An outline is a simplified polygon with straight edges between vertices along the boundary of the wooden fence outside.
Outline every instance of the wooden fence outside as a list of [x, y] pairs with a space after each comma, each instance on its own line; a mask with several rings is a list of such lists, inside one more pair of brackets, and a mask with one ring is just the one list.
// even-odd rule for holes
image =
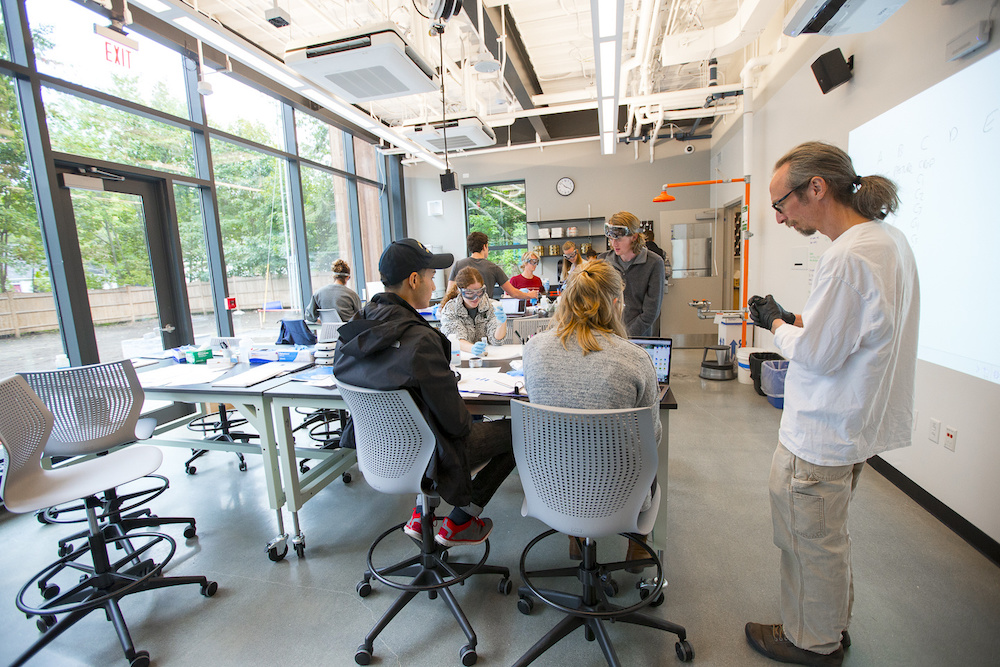
[[[59, 330], [53, 295], [47, 292], [31, 293], [7, 292], [0, 294], [0, 337], [13, 336], [19, 338], [22, 334]], [[94, 325], [122, 323], [133, 323], [139, 320], [156, 318], [157, 312], [153, 287], [126, 287], [106, 290], [87, 290]], [[267, 279], [262, 278], [228, 278], [230, 296], [235, 296], [239, 310], [252, 311], [260, 309], [266, 302], [281, 301], [285, 309], [290, 306], [289, 278], [285, 277]], [[192, 314], [206, 314], [214, 312], [210, 284], [206, 282], [188, 283], [188, 295]]]

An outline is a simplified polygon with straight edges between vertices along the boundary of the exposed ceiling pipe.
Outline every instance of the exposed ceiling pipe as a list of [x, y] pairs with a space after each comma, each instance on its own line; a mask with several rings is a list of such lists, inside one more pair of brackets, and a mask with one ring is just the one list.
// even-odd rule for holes
[[[535, 143], [511, 144], [489, 148], [463, 151], [449, 154], [449, 158], [452, 162], [457, 159], [494, 153], [499, 153], [529, 149], [544, 150], [545, 147], [600, 141], [600, 135], [548, 141]], [[382, 154], [391, 155], [403, 154], [407, 151], [397, 149], [382, 150]], [[418, 164], [422, 161], [415, 159], [403, 159], [403, 164]]]
[[[661, 108], [652, 132], [652, 137], [658, 136], [659, 131], [663, 124], [664, 118], [664, 110]], [[650, 164], [653, 164], [654, 160], [654, 153], [655, 141], [649, 141]]]
[[662, 66], [691, 62], [734, 52], [755, 40], [773, 17], [784, 8], [784, 0], [749, 0], [739, 6], [734, 17], [722, 24], [711, 28], [676, 34], [666, 33], [661, 44], [660, 61]]

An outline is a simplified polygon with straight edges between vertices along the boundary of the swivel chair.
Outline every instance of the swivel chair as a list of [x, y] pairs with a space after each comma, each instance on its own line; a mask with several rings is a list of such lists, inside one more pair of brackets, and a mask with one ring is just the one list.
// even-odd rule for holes
[[[682, 626], [640, 612], [645, 606], [662, 602], [663, 573], [661, 560], [636, 534], [648, 534], [655, 522], [661, 493], [658, 484], [648, 510], [641, 511], [656, 474], [658, 461], [651, 409], [585, 410], [549, 407], [515, 400], [511, 402], [513, 450], [525, 496], [521, 515], [536, 517], [552, 528], [530, 541], [521, 555], [518, 609], [525, 614], [531, 613], [534, 597], [567, 615], [514, 664], [518, 667], [529, 664], [578, 627], [583, 627], [586, 640], [597, 639], [609, 666], [621, 665], [603, 622], [608, 621], [641, 625], [674, 633], [679, 637], [674, 649], [682, 662], [691, 660], [694, 654]], [[584, 537], [581, 563], [574, 567], [526, 572], [527, 553], [540, 541], [558, 532]], [[640, 602], [624, 608], [610, 602], [607, 595], [618, 592], [610, 573], [639, 565], [653, 565], [658, 570], [653, 589], [640, 588]], [[599, 564], [595, 538], [620, 534], [649, 554], [647, 559]], [[583, 584], [580, 594], [537, 587], [532, 578], [572, 576]]]
[[[355, 653], [355, 663], [366, 666], [372, 658], [374, 641], [391, 620], [419, 593], [426, 592], [431, 600], [440, 595], [469, 640], [460, 650], [462, 665], [475, 665], [477, 636], [449, 587], [463, 582], [474, 574], [501, 574], [498, 591], [506, 596], [512, 589], [508, 568], [485, 565], [489, 552], [489, 540], [485, 542], [484, 553], [478, 563], [450, 563], [447, 548], [439, 545], [434, 538], [435, 509], [441, 500], [424, 487], [425, 472], [435, 449], [435, 436], [407, 390], [381, 391], [352, 386], [339, 381], [337, 385], [353, 416], [359, 468], [370, 486], [381, 492], [398, 494], [417, 493], [421, 498], [421, 540], [413, 540], [421, 548], [418, 554], [393, 565], [377, 568], [373, 564], [373, 554], [377, 546], [390, 535], [397, 534], [405, 524], [395, 525], [376, 538], [367, 554], [367, 569], [357, 587], [360, 597], [367, 597], [372, 591], [371, 578], [402, 592], [368, 634]], [[394, 581], [388, 577], [413, 577], [408, 583]]]
[[[164, 577], [161, 571], [176, 551], [176, 542], [167, 534], [148, 532], [108, 538], [98, 522], [97, 511], [103, 504], [98, 494], [156, 471], [162, 460], [160, 449], [138, 445], [54, 470], [43, 469], [40, 461], [43, 448], [53, 429], [53, 416], [23, 378], [15, 375], [0, 382], [0, 444], [7, 452], [8, 468], [0, 484], [0, 493], [8, 510], [15, 513], [25, 513], [79, 499], [83, 499], [89, 527], [87, 544], [51, 564], [32, 577], [20, 590], [15, 599], [17, 608], [29, 617], [37, 616], [36, 625], [44, 634], [12, 663], [12, 667], [20, 666], [78, 621], [96, 609], [102, 609], [113, 624], [130, 667], [148, 667], [149, 652], [136, 651], [119, 605], [120, 598], [142, 591], [184, 584], [198, 584], [204, 597], [212, 597], [219, 586], [202, 576]], [[112, 560], [108, 549], [112, 543], [126, 552], [116, 560]]]
[[[44, 455], [63, 465], [72, 465], [77, 458], [99, 456], [112, 449], [149, 438], [156, 425], [156, 419], [140, 418], [144, 394], [131, 360], [46, 371], [19, 373], [52, 413], [54, 418], [52, 434], [44, 445]], [[186, 524], [184, 536], [190, 539], [196, 536], [196, 523], [194, 517], [157, 517], [147, 509], [136, 509], [162, 494], [169, 486], [167, 478], [160, 475], [148, 475], [130, 485], [126, 493], [111, 486], [100, 495], [101, 505], [97, 517], [108, 539], [119, 537], [136, 528], [156, 527], [167, 524]], [[87, 520], [82, 514], [84, 503], [80, 502], [59, 507], [48, 507], [37, 514], [41, 523], [78, 523]], [[87, 530], [59, 540], [59, 556], [72, 552], [74, 541], [87, 537]]]

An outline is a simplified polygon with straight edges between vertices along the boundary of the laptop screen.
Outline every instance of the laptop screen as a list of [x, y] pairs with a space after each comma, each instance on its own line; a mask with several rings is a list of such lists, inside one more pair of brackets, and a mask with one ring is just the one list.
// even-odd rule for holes
[[669, 384], [671, 362], [672, 344], [672, 339], [668, 338], [634, 338], [629, 341], [644, 349], [651, 357], [657, 376], [657, 380], [659, 384]]

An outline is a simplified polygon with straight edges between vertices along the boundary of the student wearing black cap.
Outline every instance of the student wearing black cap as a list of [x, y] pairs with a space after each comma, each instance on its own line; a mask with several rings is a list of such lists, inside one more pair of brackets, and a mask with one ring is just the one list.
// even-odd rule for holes
[[[478, 517], [483, 508], [514, 467], [509, 420], [474, 423], [458, 391], [456, 377], [450, 367], [450, 344], [446, 337], [427, 323], [415, 310], [428, 307], [434, 287], [434, 270], [448, 268], [453, 262], [453, 254], [433, 254], [415, 239], [403, 239], [389, 244], [380, 258], [379, 269], [386, 291], [374, 296], [352, 321], [342, 326], [333, 368], [335, 376], [347, 383], [379, 390], [408, 389], [436, 435], [436, 450], [426, 473], [440, 497], [455, 507], [436, 534], [436, 540], [446, 546], [480, 543], [487, 538], [492, 528], [492, 520]], [[421, 508], [417, 507], [403, 531], [419, 540]], [[470, 471], [483, 463], [487, 464], [472, 480]]]

